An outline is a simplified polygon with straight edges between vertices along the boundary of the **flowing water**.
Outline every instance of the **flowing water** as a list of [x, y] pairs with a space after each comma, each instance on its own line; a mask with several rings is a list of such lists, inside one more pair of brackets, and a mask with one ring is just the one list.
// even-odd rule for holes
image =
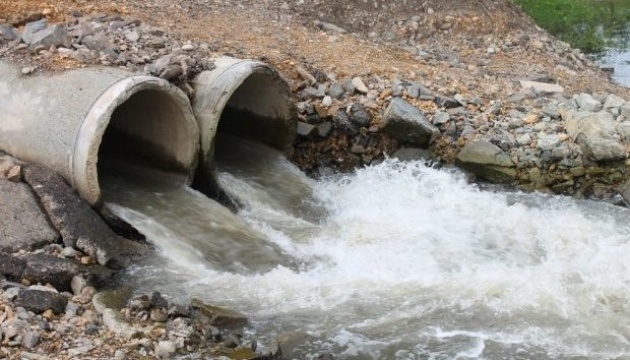
[[[252, 332], [262, 346], [270, 346], [278, 334], [299, 330], [309, 335], [296, 352], [295, 359], [311, 359], [317, 353], [328, 351], [343, 359], [630, 359], [630, 261], [630, 238], [629, 211], [611, 205], [551, 196], [480, 190], [457, 172], [431, 169], [419, 162], [402, 163], [392, 159], [349, 175], [313, 181], [304, 176], [278, 154], [255, 144], [229, 142], [231, 151], [248, 153], [247, 161], [228, 156], [219, 159], [219, 182], [241, 207], [237, 219], [191, 191], [182, 189], [172, 196], [144, 188], [141, 197], [127, 193], [115, 199], [121, 204], [112, 206], [134, 224], [163, 250], [160, 255], [134, 267], [124, 279], [145, 291], [156, 289], [182, 303], [193, 296], [249, 314]], [[192, 236], [176, 225], [205, 222], [218, 222], [208, 228], [192, 227], [193, 231], [205, 231], [205, 237]], [[216, 242], [207, 249], [202, 241], [215, 239], [216, 226], [222, 229]], [[178, 206], [170, 205], [176, 195], [186, 200]], [[244, 256], [234, 271], [230, 262], [240, 260], [234, 256]], [[213, 211], [222, 216], [202, 214], [198, 212]], [[256, 266], [260, 256], [264, 267]], [[254, 240], [249, 246], [241, 239]]]

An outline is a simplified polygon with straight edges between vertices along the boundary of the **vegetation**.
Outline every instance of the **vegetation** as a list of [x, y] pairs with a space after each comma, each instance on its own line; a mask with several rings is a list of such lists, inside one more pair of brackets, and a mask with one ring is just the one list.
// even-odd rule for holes
[[608, 46], [618, 46], [627, 47], [630, 36], [628, 25], [630, 21], [630, 1], [624, 0], [512, 0], [518, 4], [542, 27], [546, 29], [551, 33], [575, 47], [579, 48], [586, 52], [599, 52]]

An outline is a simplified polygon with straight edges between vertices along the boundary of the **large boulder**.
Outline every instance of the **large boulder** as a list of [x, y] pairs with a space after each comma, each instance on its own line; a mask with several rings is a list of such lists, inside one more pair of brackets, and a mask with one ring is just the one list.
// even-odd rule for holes
[[15, 303], [16, 306], [25, 308], [27, 310], [39, 314], [49, 309], [58, 314], [63, 313], [68, 302], [67, 298], [55, 292], [51, 291], [28, 289], [22, 289], [19, 293]]
[[42, 204], [53, 224], [62, 235], [64, 244], [68, 247], [75, 247], [88, 254], [100, 264], [111, 267], [118, 268], [126, 266], [129, 262], [129, 256], [137, 255], [139, 250], [137, 244], [122, 238], [112, 231], [106, 223], [90, 205], [56, 173], [42, 166], [36, 165], [27, 165], [24, 169], [24, 177], [26, 181], [33, 189], [39, 197]]
[[383, 130], [396, 139], [402, 142], [425, 147], [429, 146], [440, 134], [439, 130], [416, 108], [401, 98], [394, 98], [386, 110], [383, 116]]
[[563, 117], [565, 121], [567, 133], [575, 142], [579, 144], [585, 157], [592, 161], [600, 162], [621, 160], [627, 157], [626, 149], [617, 130], [617, 124], [610, 113], [603, 111], [594, 113], [588, 112], [579, 112], [570, 110], [563, 113]]
[[466, 145], [459, 153], [455, 161], [456, 165], [477, 175], [482, 178], [494, 183], [508, 183], [512, 181], [516, 178], [517, 173], [515, 165], [508, 154], [495, 145], [485, 140], [479, 140]]
[[0, 251], [9, 252], [17, 252], [20, 250], [32, 250], [37, 247], [55, 242], [59, 239], [59, 235], [49, 223], [44, 213], [41, 209], [36, 197], [31, 190], [28, 185], [21, 183], [16, 183], [4, 180], [0, 180]]

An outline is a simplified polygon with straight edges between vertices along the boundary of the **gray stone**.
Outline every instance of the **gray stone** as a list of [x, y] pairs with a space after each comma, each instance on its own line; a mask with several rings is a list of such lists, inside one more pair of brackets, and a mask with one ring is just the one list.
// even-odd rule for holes
[[418, 148], [402, 147], [397, 150], [391, 157], [397, 159], [401, 161], [420, 161], [433, 160], [434, 158], [433, 154], [429, 150], [425, 149]]
[[564, 115], [567, 133], [574, 141], [580, 145], [584, 154], [589, 160], [596, 161], [612, 161], [624, 159], [626, 156], [626, 148], [621, 142], [620, 136], [617, 132], [616, 123], [610, 113], [602, 111], [595, 113], [585, 112], [567, 111]]
[[560, 113], [558, 105], [554, 103], [552, 103], [546, 105], [542, 107], [542, 110], [543, 114], [547, 115], [552, 118], [556, 119], [560, 117]]
[[345, 93], [345, 91], [344, 87], [340, 84], [336, 82], [332, 84], [331, 84], [328, 90], [328, 94], [333, 98], [337, 99], [341, 99]]
[[363, 94], [367, 94], [367, 93], [369, 90], [363, 81], [360, 77], [356, 77], [352, 79], [351, 82], [355, 90]]
[[85, 36], [82, 40], [81, 43], [91, 50], [102, 52], [113, 52], [113, 46], [110, 42], [108, 38], [102, 33], [98, 33], [94, 35]]
[[39, 343], [40, 337], [39, 333], [35, 331], [28, 331], [23, 335], [22, 340], [22, 346], [27, 349], [31, 349], [33, 348]]
[[603, 109], [607, 111], [614, 108], [619, 108], [624, 105], [625, 101], [624, 99], [614, 94], [611, 94], [607, 96], [603, 106]]
[[24, 177], [26, 181], [34, 190], [38, 196], [52, 223], [61, 234], [66, 247], [74, 247], [86, 253], [96, 260], [101, 265], [118, 268], [126, 266], [129, 262], [130, 256], [139, 255], [139, 247], [131, 241], [121, 238], [111, 230], [105, 222], [86, 201], [81, 198], [58, 174], [44, 167], [35, 165], [29, 165], [24, 168]]
[[185, 51], [191, 51], [195, 49], [194, 45], [190, 44], [186, 44], [182, 46], [182, 50]]
[[156, 37], [151, 37], [150, 39], [145, 42], [145, 46], [149, 47], [150, 48], [157, 49], [164, 48], [165, 46], [165, 42], [163, 39]]
[[314, 22], [317, 27], [324, 31], [331, 33], [338, 34], [343, 34], [348, 32], [344, 29], [336, 25], [331, 23], [323, 22], [317, 20]]
[[411, 84], [407, 89], [407, 93], [409, 97], [413, 98], [417, 98], [420, 96], [421, 92], [420, 87], [415, 84]]
[[302, 90], [300, 94], [300, 98], [303, 100], [312, 100], [320, 98], [323, 98], [325, 95], [325, 93], [320, 92], [319, 89], [313, 88], [315, 87], [308, 86]]
[[427, 120], [418, 109], [400, 98], [393, 98], [383, 116], [383, 130], [390, 135], [400, 141], [425, 147], [429, 145], [440, 135], [439, 130]]
[[82, 276], [78, 275], [76, 275], [72, 277], [70, 286], [74, 295], [80, 295], [82, 291], [88, 284], [87, 280]]
[[75, 275], [80, 274], [90, 282], [101, 285], [106, 283], [113, 275], [113, 271], [100, 265], [83, 265], [75, 261], [45, 254], [34, 254], [23, 257], [26, 262], [26, 266], [23, 271], [22, 277], [33, 283], [40, 283], [44, 284], [49, 283], [59, 290], [70, 290], [71, 280]]
[[306, 137], [310, 137], [314, 135], [316, 130], [316, 126], [306, 123], [302, 122], [298, 122], [297, 127], [297, 135], [299, 136]]
[[359, 103], [352, 103], [349, 107], [347, 112], [349, 116], [351, 121], [355, 124], [361, 127], [368, 127], [371, 121], [371, 116], [363, 105]]
[[19, 38], [19, 36], [13, 27], [7, 24], [0, 24], [0, 37], [2, 37], [7, 40], [11, 41], [15, 40]]
[[630, 120], [630, 102], [627, 102], [623, 104], [620, 109], [620, 113], [625, 119]]
[[30, 22], [26, 24], [23, 31], [21, 36], [22, 40], [25, 44], [30, 45], [32, 42], [35, 33], [40, 31], [44, 29], [49, 25], [46, 19], [42, 19], [36, 21]]
[[450, 119], [450, 114], [446, 112], [441, 111], [441, 112], [436, 113], [433, 118], [433, 124], [436, 125], [440, 125], [445, 123], [449, 121]]
[[550, 151], [561, 143], [561, 141], [558, 135], [553, 134], [551, 135], [539, 135], [537, 139], [537, 146], [540, 150], [545, 151]]
[[9, 252], [16, 252], [20, 250], [32, 250], [37, 247], [55, 242], [59, 239], [59, 235], [50, 225], [45, 215], [42, 211], [35, 196], [27, 184], [20, 183], [16, 183], [4, 180], [0, 180], [0, 251]]
[[602, 108], [602, 104], [590, 95], [585, 93], [581, 93], [575, 97], [575, 99], [580, 109], [590, 112], [599, 112]]
[[517, 172], [514, 164], [508, 154], [495, 145], [485, 140], [479, 140], [465, 145], [457, 156], [455, 163], [460, 167], [473, 173], [489, 181], [499, 183], [511, 182], [515, 179]]
[[0, 274], [4, 276], [9, 280], [19, 282], [21, 279], [23, 272], [26, 267], [26, 261], [22, 259], [6, 253], [0, 252]]
[[333, 116], [333, 122], [334, 124], [350, 134], [357, 134], [359, 131], [359, 127], [351, 121], [349, 116], [344, 109], [339, 109]]
[[352, 79], [347, 79], [342, 82], [343, 89], [344, 88], [346, 93], [350, 95], [353, 95], [356, 89], [355, 88], [353, 84]]
[[617, 126], [617, 132], [619, 133], [623, 140], [627, 141], [625, 142], [630, 142], [630, 121], [626, 121], [619, 123]]
[[76, 358], [77, 356], [84, 355], [90, 352], [95, 347], [92, 345], [86, 345], [84, 346], [68, 349], [68, 356], [71, 358]]
[[68, 302], [67, 298], [59, 294], [53, 292], [47, 291], [25, 289], [20, 291], [16, 300], [15, 301], [15, 305], [38, 314], [50, 309], [51, 309], [58, 314], [64, 311]]
[[176, 346], [174, 342], [169, 340], [164, 340], [166, 341], [159, 341], [156, 345], [154, 351], [156, 356], [160, 359], [167, 359], [171, 358], [174, 354], [176, 350]]
[[65, 26], [61, 24], [56, 24], [47, 27], [44, 29], [34, 33], [30, 43], [31, 48], [35, 48], [41, 46], [48, 48], [52, 46], [58, 47], [62, 46], [68, 48], [71, 46], [71, 38], [67, 31]]
[[126, 30], [124, 34], [125, 37], [129, 42], [134, 43], [138, 41], [140, 37], [140, 36], [136, 30]]
[[330, 121], [326, 121], [317, 125], [317, 131], [319, 136], [323, 138], [327, 138], [330, 134], [332, 130], [333, 127], [331, 122]]

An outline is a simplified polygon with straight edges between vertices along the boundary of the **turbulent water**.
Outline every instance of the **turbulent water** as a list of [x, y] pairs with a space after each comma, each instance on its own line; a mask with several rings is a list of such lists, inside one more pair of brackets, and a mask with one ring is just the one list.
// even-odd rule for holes
[[[180, 241], [186, 234], [167, 231], [166, 217], [146, 210], [140, 217], [148, 237], [164, 249], [161, 256], [134, 267], [126, 279], [148, 290], [157, 289], [166, 294], [186, 294], [173, 300], [185, 301], [187, 296], [198, 296], [214, 304], [230, 307], [248, 314], [253, 324], [252, 332], [263, 345], [271, 345], [278, 334], [295, 331], [308, 333], [303, 345], [296, 350], [296, 359], [311, 359], [315, 354], [328, 351], [343, 359], [630, 359], [630, 261], [629, 211], [604, 204], [543, 195], [482, 191], [457, 173], [429, 168], [418, 162], [403, 163], [392, 160], [346, 175], [315, 182], [304, 177], [282, 157], [245, 143], [237, 149], [249, 149], [250, 160], [229, 166], [230, 157], [222, 158], [218, 166], [221, 186], [241, 205], [238, 221], [246, 222], [258, 240], [250, 248], [274, 249], [268, 260], [289, 258], [300, 266], [279, 265], [254, 273], [238, 273], [223, 261], [207, 261], [201, 242]], [[158, 211], [172, 211], [178, 222], [187, 221], [181, 217], [203, 217], [204, 207], [194, 206], [190, 209], [162, 208]], [[227, 230], [220, 239], [240, 248], [243, 244]], [[229, 250], [212, 246], [215, 256], [235, 260]], [[166, 244], [159, 240], [161, 231], [169, 233]], [[248, 228], [238, 226], [237, 234]]]

